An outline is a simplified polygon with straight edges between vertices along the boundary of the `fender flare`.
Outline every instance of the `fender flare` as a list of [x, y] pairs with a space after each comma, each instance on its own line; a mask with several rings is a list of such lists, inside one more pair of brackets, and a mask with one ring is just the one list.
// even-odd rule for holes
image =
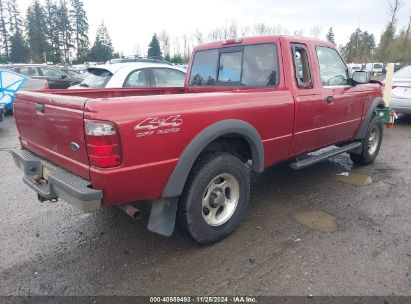
[[365, 117], [359, 129], [359, 131], [356, 137], [356, 140], [360, 140], [364, 139], [367, 130], [376, 108], [385, 108], [385, 103], [382, 97], [376, 97], [372, 102], [368, 109]]
[[180, 196], [182, 192], [188, 176], [195, 161], [209, 143], [222, 136], [230, 134], [235, 134], [244, 137], [250, 146], [252, 155], [252, 167], [255, 172], [261, 173], [264, 169], [264, 150], [261, 138], [256, 129], [250, 124], [241, 120], [225, 120], [213, 124], [207, 127], [192, 139], [181, 155], [178, 162], [165, 187], [162, 194], [162, 198], [175, 198]]

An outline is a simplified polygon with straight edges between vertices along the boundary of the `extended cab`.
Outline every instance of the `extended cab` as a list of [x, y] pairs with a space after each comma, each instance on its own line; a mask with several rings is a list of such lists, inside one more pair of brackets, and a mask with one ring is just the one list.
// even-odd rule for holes
[[[380, 85], [369, 81], [369, 73], [358, 71], [351, 76], [346, 65], [333, 45], [325, 41], [285, 36], [270, 36], [230, 40], [202, 45], [195, 48], [190, 61], [184, 88], [116, 89], [91, 89], [18, 94], [15, 101], [15, 116], [22, 148], [12, 152], [15, 162], [24, 171], [24, 182], [36, 192], [41, 201], [61, 198], [87, 212], [98, 210], [103, 206], [119, 206], [130, 215], [135, 215], [137, 210], [131, 203], [147, 200], [153, 201], [148, 229], [164, 235], [172, 235], [176, 217], [194, 240], [206, 244], [218, 241], [230, 234], [239, 224], [245, 214], [250, 191], [250, 169], [260, 174], [269, 166], [287, 160], [293, 160], [291, 168], [300, 169], [346, 151], [355, 163], [363, 165], [373, 163], [382, 143], [383, 127], [374, 110], [384, 107]], [[302, 158], [296, 157], [333, 145], [326, 152]]]

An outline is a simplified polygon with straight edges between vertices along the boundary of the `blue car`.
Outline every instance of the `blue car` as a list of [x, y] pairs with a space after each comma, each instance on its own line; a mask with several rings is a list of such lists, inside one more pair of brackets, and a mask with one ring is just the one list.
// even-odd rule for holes
[[0, 121], [3, 121], [5, 112], [13, 108], [13, 102], [15, 93], [18, 91], [27, 79], [26, 77], [16, 73], [6, 70], [0, 70]]

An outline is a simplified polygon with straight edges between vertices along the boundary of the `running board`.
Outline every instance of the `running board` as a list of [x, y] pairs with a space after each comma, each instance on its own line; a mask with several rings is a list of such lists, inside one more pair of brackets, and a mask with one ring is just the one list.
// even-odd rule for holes
[[319, 155], [312, 156], [303, 160], [294, 162], [290, 164], [290, 167], [296, 170], [299, 170], [317, 163], [342, 153], [351, 151], [360, 148], [362, 144], [361, 142], [356, 142], [331, 150]]

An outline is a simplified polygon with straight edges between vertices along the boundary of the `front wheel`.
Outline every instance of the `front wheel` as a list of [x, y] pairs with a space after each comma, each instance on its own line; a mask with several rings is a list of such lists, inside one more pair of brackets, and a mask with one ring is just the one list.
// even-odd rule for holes
[[182, 195], [179, 200], [178, 215], [180, 223], [194, 240], [203, 244], [211, 244], [219, 241], [231, 234], [240, 223], [244, 216], [246, 211], [250, 192], [250, 184], [249, 171], [245, 164], [238, 158], [230, 154], [221, 152], [204, 153], [194, 166], [188, 178]]
[[353, 154], [355, 153], [350, 154], [351, 159], [355, 164], [362, 165], [368, 165], [374, 162], [379, 152], [381, 146], [383, 135], [383, 125], [380, 119], [376, 115], [371, 121], [368, 128], [364, 139], [362, 143], [362, 150], [361, 154]]

